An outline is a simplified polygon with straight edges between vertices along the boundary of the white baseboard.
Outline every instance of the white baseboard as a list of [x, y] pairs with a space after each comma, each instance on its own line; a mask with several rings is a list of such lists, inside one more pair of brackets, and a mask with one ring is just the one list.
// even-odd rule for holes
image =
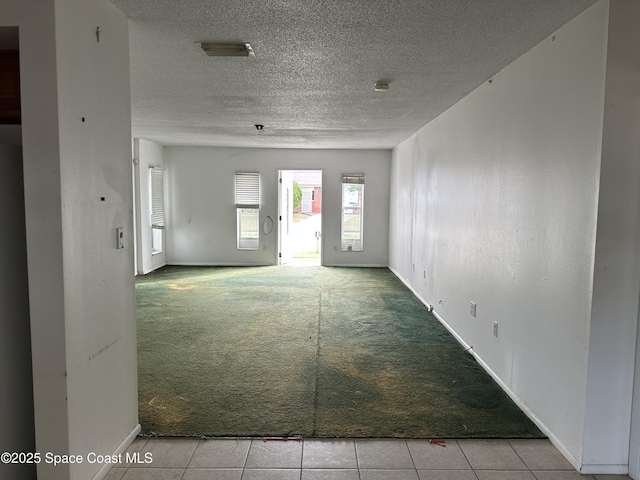
[[[133, 430], [123, 441], [117, 449], [113, 453], [113, 455], [118, 455], [124, 453], [126, 450], [133, 442], [140, 432], [142, 427], [138, 424]], [[104, 464], [103, 466], [93, 478], [93, 480], [103, 480], [108, 474], [112, 467], [119, 466], [116, 464]]]
[[[249, 264], [245, 263], [223, 262], [170, 262], [166, 265], [177, 266], [234, 266], [241, 267], [264, 266], [275, 266], [275, 264]], [[384, 264], [346, 264], [326, 263], [322, 266], [333, 267], [348, 267], [371, 268], [387, 268], [388, 266]]]
[[628, 474], [628, 465], [601, 465], [595, 464], [593, 465], [583, 465], [581, 469], [579, 470], [581, 474], [601, 474], [605, 475], [609, 474], [614, 475], [624, 475]]
[[274, 266], [274, 264], [262, 263], [258, 264], [254, 264], [231, 262], [168, 262], [167, 265], [176, 266], [200, 266], [223, 267], [231, 266], [244, 267], [250, 267], [257, 266], [255, 267], [266, 266]]
[[388, 266], [383, 264], [342, 264], [330, 263], [326, 263], [322, 266], [333, 267], [347, 267], [368, 268], [388, 268]]
[[138, 275], [143, 274], [141, 275], [146, 275], [150, 273], [167, 265], [167, 263], [163, 263], [163, 264], [156, 266], [153, 267], [149, 269], [143, 270], [142, 272], [138, 272]]

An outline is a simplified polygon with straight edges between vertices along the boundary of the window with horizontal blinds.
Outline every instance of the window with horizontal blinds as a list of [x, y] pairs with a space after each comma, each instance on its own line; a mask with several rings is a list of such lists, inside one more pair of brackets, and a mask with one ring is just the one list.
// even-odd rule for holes
[[248, 173], [236, 172], [235, 177], [235, 203], [237, 208], [258, 209], [260, 205], [260, 178], [259, 173]]
[[347, 252], [357, 252], [363, 250], [363, 205], [365, 181], [365, 174], [342, 174], [341, 178], [342, 182], [342, 216], [341, 229], [341, 250]]
[[235, 203], [237, 211], [237, 248], [244, 250], [259, 250], [259, 218], [260, 196], [260, 177], [259, 173], [244, 172], [235, 172]]
[[164, 198], [164, 173], [162, 168], [156, 167], [151, 167], [150, 172], [151, 209], [151, 224], [152, 228], [165, 228]]

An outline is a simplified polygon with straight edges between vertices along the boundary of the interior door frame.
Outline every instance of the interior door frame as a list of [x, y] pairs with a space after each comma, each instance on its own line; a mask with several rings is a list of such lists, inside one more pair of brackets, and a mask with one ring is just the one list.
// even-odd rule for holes
[[[276, 260], [276, 265], [285, 265], [291, 261], [293, 249], [290, 246], [290, 241], [287, 241], [290, 233], [284, 229], [293, 224], [293, 177], [292, 170], [286, 169], [278, 169], [277, 173], [278, 189], [278, 234]], [[291, 186], [289, 191], [289, 181], [283, 177], [288, 176], [282, 174], [287, 171], [291, 179], [290, 184]], [[286, 208], [283, 204], [286, 195]], [[283, 189], [288, 188], [286, 193]]]

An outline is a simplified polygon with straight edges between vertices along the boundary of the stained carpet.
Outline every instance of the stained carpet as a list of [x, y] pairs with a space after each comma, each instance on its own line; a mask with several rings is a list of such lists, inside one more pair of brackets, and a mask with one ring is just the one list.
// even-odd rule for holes
[[137, 280], [139, 412], [143, 433], [168, 436], [266, 436], [456, 438], [535, 438], [544, 436], [409, 290], [387, 269], [308, 267], [166, 267]]

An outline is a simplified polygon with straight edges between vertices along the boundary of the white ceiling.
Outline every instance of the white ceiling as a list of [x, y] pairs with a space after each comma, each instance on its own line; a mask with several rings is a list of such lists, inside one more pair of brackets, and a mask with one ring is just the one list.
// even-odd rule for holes
[[[596, 1], [592, 0], [177, 0], [112, 0], [130, 19], [133, 135], [165, 144], [259, 147], [337, 148], [392, 148], [398, 144]], [[239, 58], [207, 57], [196, 43], [201, 41], [250, 42], [257, 57]], [[374, 92], [375, 81], [386, 80], [392, 87], [385, 93]], [[265, 132], [259, 135], [254, 124], [265, 124]]]

